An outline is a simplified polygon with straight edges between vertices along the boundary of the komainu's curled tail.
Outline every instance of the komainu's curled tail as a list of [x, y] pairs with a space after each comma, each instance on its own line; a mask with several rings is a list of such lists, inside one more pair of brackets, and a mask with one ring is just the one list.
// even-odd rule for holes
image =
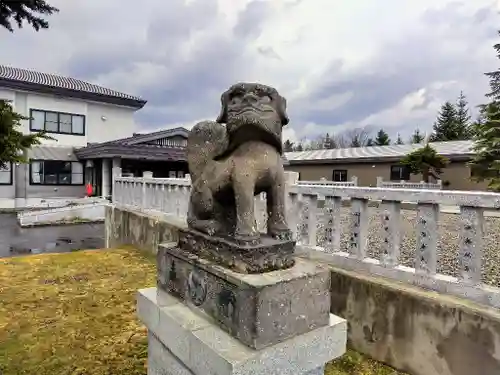
[[221, 209], [216, 209], [218, 205], [214, 198], [213, 194], [218, 184], [223, 184], [229, 182], [222, 175], [226, 174], [230, 171], [215, 159], [225, 153], [228, 147], [229, 142], [226, 127], [222, 124], [211, 121], [203, 121], [196, 124], [190, 132], [187, 142], [187, 160], [192, 184], [189, 205], [187, 221], [190, 227], [211, 235], [221, 230], [221, 224], [229, 218], [220, 216]]
[[213, 163], [215, 159], [226, 151], [229, 143], [226, 127], [219, 123], [211, 121], [203, 121], [198, 123], [191, 129], [187, 142], [187, 160], [192, 181], [195, 182], [202, 174], [208, 164]]

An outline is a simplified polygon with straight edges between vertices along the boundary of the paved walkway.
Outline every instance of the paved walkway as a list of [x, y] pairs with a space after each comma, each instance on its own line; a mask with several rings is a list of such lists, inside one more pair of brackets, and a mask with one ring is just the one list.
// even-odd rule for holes
[[46, 252], [67, 252], [80, 249], [95, 249], [104, 248], [104, 224], [86, 224], [55, 226], [28, 228], [22, 228], [17, 224], [16, 214], [0, 214], [0, 257], [6, 257], [25, 254], [34, 254]]

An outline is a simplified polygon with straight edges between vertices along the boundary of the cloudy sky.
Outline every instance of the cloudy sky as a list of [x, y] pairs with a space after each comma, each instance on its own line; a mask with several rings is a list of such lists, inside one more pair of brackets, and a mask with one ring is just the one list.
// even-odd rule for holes
[[141, 7], [127, 7], [140, 3], [124, 0], [48, 0], [61, 11], [50, 18], [51, 30], [36, 33], [29, 26], [12, 34], [0, 29], [0, 63], [75, 77], [142, 97], [149, 102], [137, 115], [137, 121], [142, 131], [179, 126], [189, 127], [201, 119], [215, 119], [219, 110], [221, 92], [236, 81], [256, 81], [274, 86], [288, 99], [291, 122], [284, 136], [296, 139], [358, 127], [384, 128], [394, 137], [399, 132], [406, 137], [417, 127], [429, 131], [442, 101], [454, 100], [462, 89], [473, 106], [482, 102], [489, 85], [483, 73], [500, 67], [492, 45], [498, 41], [500, 0], [349, 0], [141, 0]]

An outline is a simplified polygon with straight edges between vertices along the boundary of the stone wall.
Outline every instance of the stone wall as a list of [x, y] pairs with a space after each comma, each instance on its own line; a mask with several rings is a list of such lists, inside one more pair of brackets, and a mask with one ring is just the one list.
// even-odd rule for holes
[[376, 277], [372, 277], [337, 269], [332, 269], [332, 304], [331, 309], [333, 313], [346, 319], [349, 326], [349, 343], [355, 349], [387, 364], [414, 375], [427, 375], [434, 374], [447, 375], [500, 374], [500, 311], [494, 308], [482, 307], [471, 302]]
[[124, 208], [114, 205], [110, 205], [106, 207], [105, 218], [105, 239], [107, 248], [115, 248], [124, 245], [131, 245], [141, 250], [156, 254], [159, 243], [166, 242], [174, 242], [178, 241], [178, 228], [186, 226], [185, 221], [171, 215], [149, 212], [151, 213], [145, 213]]
[[[467, 375], [500, 374], [500, 311], [494, 308], [482, 307], [471, 302], [381, 278], [338, 269], [332, 267], [331, 298], [331, 313], [347, 319], [349, 345], [356, 350], [413, 375]], [[107, 248], [127, 244], [155, 254], [158, 243], [177, 241], [177, 228], [186, 226], [184, 221], [169, 215], [149, 215], [116, 207], [107, 207], [106, 212], [106, 234]], [[301, 248], [298, 253], [303, 257], [314, 258], [312, 251]]]

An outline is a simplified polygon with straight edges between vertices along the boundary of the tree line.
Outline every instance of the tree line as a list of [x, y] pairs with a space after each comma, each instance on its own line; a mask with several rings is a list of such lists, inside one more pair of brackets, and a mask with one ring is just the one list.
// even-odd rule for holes
[[[474, 179], [479, 181], [488, 180], [490, 190], [500, 191], [500, 67], [494, 71], [485, 73], [489, 80], [490, 91], [485, 95], [488, 101], [480, 105], [478, 118], [472, 123], [466, 95], [462, 91], [455, 102], [446, 101], [441, 107], [430, 135], [423, 134], [417, 127], [406, 142], [414, 144], [426, 143], [422, 147], [406, 156], [401, 162], [409, 167], [411, 173], [422, 173], [425, 181], [431, 176], [437, 177], [449, 161], [437, 153], [429, 142], [461, 140], [473, 139], [475, 155], [469, 165], [475, 170]], [[26, 162], [23, 151], [41, 142], [45, 138], [50, 138], [43, 132], [24, 135], [21, 130], [21, 121], [28, 119], [15, 112], [10, 103], [0, 99], [0, 168], [12, 162]], [[311, 140], [303, 139], [296, 143], [285, 140], [284, 151], [294, 151], [351, 147], [376, 146], [405, 143], [399, 133], [393, 141], [387, 132], [382, 127], [373, 135], [366, 129], [347, 130], [337, 135], [327, 133]], [[0, 0], [0, 26], [13, 33], [15, 24], [20, 29], [25, 22], [37, 31], [48, 28], [49, 24], [44, 18], [60, 11], [43, 0], [22, 0], [14, 1]], [[493, 47], [500, 60], [500, 43], [496, 43]]]
[[[447, 102], [442, 106], [440, 114], [433, 128], [433, 133], [429, 140], [434, 141], [461, 140], [470, 139], [474, 140], [473, 147], [474, 155], [468, 164], [471, 170], [471, 179], [479, 182], [488, 181], [488, 189], [500, 193], [500, 67], [494, 71], [485, 73], [489, 80], [490, 91], [484, 95], [488, 101], [479, 105], [479, 115], [475, 121], [471, 122], [470, 114], [465, 96], [461, 93], [456, 104]], [[401, 163], [407, 166], [412, 174], [422, 174], [424, 181], [428, 182], [430, 175], [437, 179], [442, 170], [450, 163], [447, 158], [438, 154], [428, 142], [425, 146], [412, 152], [402, 159]], [[493, 47], [496, 52], [496, 56], [500, 60], [500, 43], [496, 43]]]
[[405, 142], [398, 133], [393, 141], [385, 129], [381, 128], [372, 136], [368, 128], [358, 128], [342, 132], [336, 135], [325, 133], [313, 139], [308, 139], [304, 138], [297, 142], [292, 142], [289, 140], [284, 140], [284, 148], [285, 152], [356, 147], [384, 146], [394, 144], [416, 144], [423, 143], [427, 141], [431, 142], [465, 140], [469, 140], [474, 138], [474, 132], [475, 126], [481, 117], [473, 123], [471, 120], [471, 112], [465, 95], [462, 91], [455, 102], [447, 101], [442, 105], [433, 126], [431, 134], [427, 135], [418, 128], [414, 130], [409, 138]]

